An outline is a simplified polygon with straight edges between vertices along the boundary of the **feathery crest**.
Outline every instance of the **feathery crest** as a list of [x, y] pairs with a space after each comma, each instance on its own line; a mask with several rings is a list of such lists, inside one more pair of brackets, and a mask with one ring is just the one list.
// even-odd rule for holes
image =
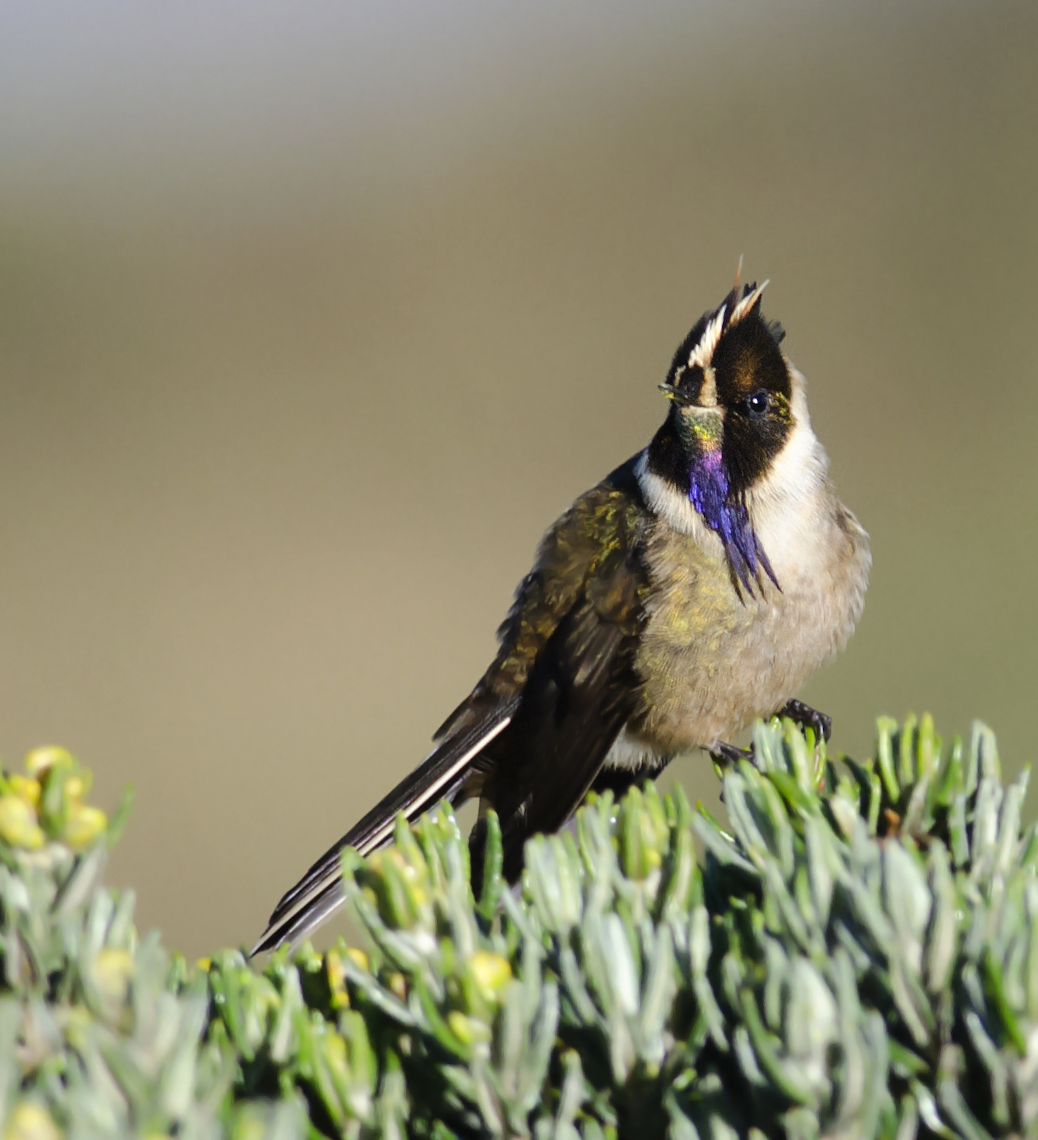
[[766, 280], [758, 286], [755, 282], [740, 286], [741, 264], [740, 260], [740, 270], [732, 290], [718, 309], [708, 318], [702, 333], [690, 350], [685, 367], [690, 369], [698, 367], [705, 370], [711, 365], [714, 354], [723, 335], [742, 321], [757, 308], [764, 290], [770, 282]]

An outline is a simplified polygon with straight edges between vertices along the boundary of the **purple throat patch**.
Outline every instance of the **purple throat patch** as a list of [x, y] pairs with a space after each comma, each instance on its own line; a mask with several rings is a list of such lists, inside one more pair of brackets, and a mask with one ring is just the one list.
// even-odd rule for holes
[[745, 503], [738, 499], [730, 500], [728, 477], [719, 450], [710, 450], [693, 460], [690, 469], [689, 500], [709, 527], [721, 537], [730, 567], [743, 587], [753, 596], [755, 587], [762, 590], [761, 570], [781, 590], [779, 583], [762, 546], [752, 527]]

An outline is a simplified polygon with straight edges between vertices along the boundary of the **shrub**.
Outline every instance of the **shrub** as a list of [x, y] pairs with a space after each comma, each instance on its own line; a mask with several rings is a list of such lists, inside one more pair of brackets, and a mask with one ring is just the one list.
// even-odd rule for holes
[[69, 754], [53, 748], [30, 754], [27, 772], [0, 782], [0, 1110], [7, 1137], [209, 1136], [622, 1137], [988, 1137], [1038, 1134], [1038, 833], [1020, 823], [1026, 776], [1003, 790], [993, 734], [981, 726], [945, 747], [925, 719], [879, 723], [874, 760], [835, 764], [789, 721], [755, 726], [753, 757], [721, 772], [728, 825], [691, 809], [680, 790], [662, 799], [651, 784], [615, 803], [609, 795], [590, 802], [567, 832], [530, 841], [520, 890], [502, 884], [500, 839], [492, 817], [481, 898], [471, 897], [467, 846], [446, 806], [410, 829], [399, 823], [393, 846], [364, 861], [348, 852], [343, 871], [350, 906], [367, 937], [366, 949], [278, 951], [259, 973], [239, 951], [224, 951], [194, 968], [133, 928], [133, 893], [108, 890], [98, 879], [126, 811], [112, 824], [84, 802], [89, 777]]

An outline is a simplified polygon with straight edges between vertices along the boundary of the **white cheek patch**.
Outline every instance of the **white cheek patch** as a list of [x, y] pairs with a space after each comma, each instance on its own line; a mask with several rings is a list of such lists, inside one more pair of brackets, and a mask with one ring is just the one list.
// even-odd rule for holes
[[652, 472], [648, 467], [648, 447], [639, 456], [635, 466], [635, 473], [641, 490], [650, 509], [679, 533], [692, 535], [698, 539], [700, 535], [708, 533], [708, 529], [687, 495], [683, 493], [669, 481]]
[[783, 448], [776, 454], [766, 475], [754, 484], [747, 495], [747, 504], [755, 530], [781, 582], [813, 570], [810, 552], [818, 550], [818, 523], [824, 515], [823, 502], [828, 497], [827, 484], [828, 457], [810, 425], [803, 377], [790, 366], [793, 383], [792, 409], [794, 426]]

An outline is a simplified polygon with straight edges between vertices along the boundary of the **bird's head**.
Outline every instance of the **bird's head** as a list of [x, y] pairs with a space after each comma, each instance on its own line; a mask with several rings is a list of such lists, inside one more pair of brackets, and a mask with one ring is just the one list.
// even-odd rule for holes
[[762, 573], [780, 586], [754, 529], [747, 504], [752, 488], [766, 478], [799, 424], [794, 374], [779, 346], [784, 334], [779, 324], [766, 322], [759, 309], [764, 285], [737, 283], [719, 307], [702, 316], [679, 346], [661, 389], [671, 402], [667, 418], [648, 448], [645, 463], [649, 472], [687, 500], [709, 528], [721, 537], [733, 576], [751, 594], [763, 585]]

